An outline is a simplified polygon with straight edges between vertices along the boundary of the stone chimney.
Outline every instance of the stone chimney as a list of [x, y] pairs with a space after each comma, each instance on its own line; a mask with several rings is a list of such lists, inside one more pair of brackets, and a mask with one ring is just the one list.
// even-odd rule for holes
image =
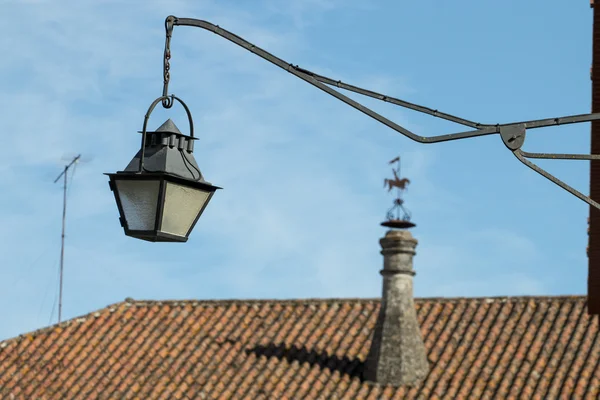
[[389, 230], [380, 241], [382, 249], [381, 253], [384, 257], [384, 267], [380, 272], [383, 277], [383, 290], [381, 306], [365, 368], [364, 378], [369, 381], [376, 382], [384, 385], [403, 386], [417, 386], [428, 374], [429, 366], [413, 299], [413, 258], [417, 242], [408, 230]]

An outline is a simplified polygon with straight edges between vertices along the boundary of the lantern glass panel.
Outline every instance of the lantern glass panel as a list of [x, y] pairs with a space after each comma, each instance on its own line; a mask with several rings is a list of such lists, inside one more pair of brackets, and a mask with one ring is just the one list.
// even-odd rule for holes
[[129, 230], [151, 230], [155, 229], [156, 218], [158, 198], [160, 186], [160, 181], [148, 180], [137, 181], [135, 180], [116, 180], [115, 183], [122, 207], [124, 216]]
[[162, 220], [161, 231], [167, 233], [179, 236], [186, 236], [200, 212], [201, 212], [211, 193], [202, 189], [194, 188], [171, 182], [166, 182], [166, 186], [165, 201]]

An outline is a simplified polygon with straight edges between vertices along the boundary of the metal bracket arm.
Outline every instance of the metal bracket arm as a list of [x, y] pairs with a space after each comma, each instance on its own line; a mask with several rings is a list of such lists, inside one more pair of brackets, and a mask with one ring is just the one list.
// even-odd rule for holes
[[[519, 149], [524, 145], [526, 129], [530, 129], [600, 120], [600, 113], [575, 115], [561, 117], [500, 124], [483, 124], [475, 122], [433, 109], [352, 85], [320, 75], [287, 62], [238, 36], [207, 21], [190, 18], [178, 18], [174, 16], [168, 16], [165, 22], [167, 37], [165, 51], [165, 59], [163, 97], [168, 93], [170, 50], [169, 46], [174, 26], [187, 26], [198, 27], [212, 32], [230, 41], [303, 80], [409, 138], [420, 143], [429, 144], [494, 134], [500, 134], [504, 143], [513, 153], [519, 161], [577, 197], [594, 207], [600, 209], [600, 204], [576, 190], [526, 159], [531, 158], [590, 160], [600, 160], [600, 155], [533, 153], [524, 152]], [[428, 137], [418, 135], [401, 126], [330, 87], [332, 86], [366, 96], [466, 126], [474, 129], [462, 132]], [[172, 104], [162, 104], [168, 108]]]

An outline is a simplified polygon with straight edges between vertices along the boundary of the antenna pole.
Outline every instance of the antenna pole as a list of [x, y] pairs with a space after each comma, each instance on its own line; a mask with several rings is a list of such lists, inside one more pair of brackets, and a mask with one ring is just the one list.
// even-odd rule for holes
[[64, 177], [63, 200], [62, 228], [61, 241], [60, 269], [59, 297], [58, 312], [58, 323], [61, 323], [62, 309], [63, 278], [64, 260], [64, 251], [65, 233], [66, 211], [66, 204], [67, 196], [66, 198], [67, 190], [67, 168], [66, 166], [63, 172]]
[[55, 179], [54, 184], [63, 176], [64, 177], [63, 198], [62, 228], [61, 241], [60, 269], [59, 288], [58, 316], [58, 323], [61, 323], [62, 311], [63, 281], [64, 259], [65, 228], [66, 219], [67, 185], [67, 180], [68, 170], [74, 163], [78, 161], [81, 155], [78, 155], [67, 165], [64, 168], [63, 172]]

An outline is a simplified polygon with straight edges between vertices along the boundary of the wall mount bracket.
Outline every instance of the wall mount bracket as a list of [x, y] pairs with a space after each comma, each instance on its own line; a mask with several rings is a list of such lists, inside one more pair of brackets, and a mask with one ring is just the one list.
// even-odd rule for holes
[[[522, 151], [527, 129], [532, 129], [600, 120], [600, 113], [573, 115], [562, 117], [498, 124], [482, 124], [426, 107], [326, 77], [287, 62], [234, 34], [207, 21], [190, 18], [178, 18], [174, 16], [168, 16], [165, 21], [166, 36], [164, 58], [164, 77], [163, 96], [167, 96], [170, 77], [169, 59], [171, 58], [170, 43], [174, 26], [189, 26], [201, 28], [212, 32], [249, 51], [336, 98], [416, 142], [428, 144], [495, 134], [500, 134], [502, 141], [520, 162], [593, 207], [600, 209], [600, 203], [585, 195], [528, 160], [527, 158], [583, 160], [600, 160], [600, 154], [575, 154], [533, 153]], [[401, 126], [336, 90], [333, 87], [345, 90], [456, 123], [472, 128], [468, 131], [428, 137], [418, 135]], [[163, 106], [168, 109], [172, 104], [164, 101]]]

